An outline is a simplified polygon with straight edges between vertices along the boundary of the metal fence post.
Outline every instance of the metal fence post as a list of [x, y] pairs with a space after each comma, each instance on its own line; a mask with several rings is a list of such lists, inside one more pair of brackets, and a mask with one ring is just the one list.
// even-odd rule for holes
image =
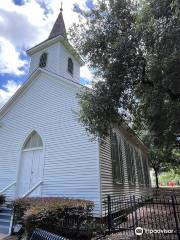
[[134, 219], [134, 213], [133, 209], [134, 209], [133, 205], [132, 196], [130, 196], [130, 204], [131, 210], [132, 222], [133, 226], [132, 224], [133, 232], [135, 235], [135, 228], [136, 230]]
[[111, 196], [109, 195], [107, 196], [108, 204], [108, 226], [109, 234], [111, 232], [113, 224], [112, 221], [112, 217], [111, 202]]
[[174, 215], [176, 226], [178, 240], [180, 240], [180, 231], [179, 227], [177, 214], [175, 204], [174, 197], [175, 196], [171, 195], [173, 210]]
[[135, 195], [133, 195], [133, 201], [135, 209], [135, 226], [138, 227], [138, 221], [136, 207], [136, 202]]

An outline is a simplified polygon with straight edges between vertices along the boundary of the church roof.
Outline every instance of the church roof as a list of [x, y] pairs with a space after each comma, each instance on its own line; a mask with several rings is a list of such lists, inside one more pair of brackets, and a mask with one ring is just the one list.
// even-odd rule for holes
[[55, 23], [48, 38], [49, 39], [59, 36], [59, 35], [65, 37], [65, 38], [67, 37], [65, 25], [62, 12], [62, 8]]

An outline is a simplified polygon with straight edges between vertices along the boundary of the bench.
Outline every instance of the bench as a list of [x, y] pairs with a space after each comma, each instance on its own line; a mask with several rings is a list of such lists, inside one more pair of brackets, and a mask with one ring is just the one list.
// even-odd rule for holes
[[33, 232], [32, 236], [31, 236], [30, 240], [68, 240], [68, 239], [54, 234], [41, 229], [35, 229]]

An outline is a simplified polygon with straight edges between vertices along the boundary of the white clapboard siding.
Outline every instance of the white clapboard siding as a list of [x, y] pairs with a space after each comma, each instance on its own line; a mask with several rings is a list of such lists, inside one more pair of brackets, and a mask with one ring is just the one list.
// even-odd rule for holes
[[[96, 211], [98, 211], [100, 203], [99, 165], [99, 147], [97, 142], [91, 142], [84, 129], [78, 121], [78, 117], [75, 113], [79, 110], [76, 94], [78, 87], [64, 83], [59, 79], [44, 73], [40, 74], [16, 101], [8, 112], [2, 117], [3, 127], [0, 128], [0, 190], [12, 182], [16, 180], [21, 151], [24, 141], [33, 130], [36, 130], [43, 140], [44, 168], [42, 192], [42, 196], [59, 196], [88, 199], [94, 201], [96, 205]], [[14, 189], [11, 189], [11, 196], [14, 196]]]
[[[125, 153], [124, 144], [123, 142], [126, 141], [141, 154], [142, 151], [144, 155], [148, 155], [144, 147], [139, 143], [135, 143], [139, 141], [136, 137], [134, 139], [130, 139], [132, 138], [126, 134], [126, 130], [120, 127], [115, 129], [116, 133], [120, 136], [122, 144], [123, 165], [124, 171], [124, 183], [122, 184], [118, 184], [114, 183], [113, 179], [112, 168], [111, 151], [110, 140], [111, 139], [107, 138], [106, 139], [101, 141], [100, 150], [100, 155], [101, 187], [101, 197], [103, 200], [107, 198], [107, 195], [126, 196], [134, 195], [137, 197], [142, 196], [146, 196], [150, 194], [151, 194], [151, 188], [150, 186], [148, 187], [144, 185], [139, 185], [137, 178], [137, 176], [138, 172], [136, 168], [136, 182], [135, 186], [129, 185], [128, 181], [127, 168]], [[103, 204], [102, 207], [103, 209]]]

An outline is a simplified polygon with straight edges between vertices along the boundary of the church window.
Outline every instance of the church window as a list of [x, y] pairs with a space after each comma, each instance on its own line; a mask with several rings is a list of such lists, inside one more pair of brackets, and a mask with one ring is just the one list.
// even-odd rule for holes
[[74, 68], [72, 59], [70, 58], [68, 58], [68, 72], [71, 74], [73, 74], [73, 68]]
[[111, 132], [111, 150], [112, 166], [112, 170], [113, 178], [115, 182], [115, 183], [119, 183], [123, 184], [124, 180], [123, 163], [122, 150], [121, 143], [121, 139], [117, 137], [116, 133]]
[[148, 163], [148, 158], [143, 154], [142, 153], [142, 158], [144, 173], [144, 184], [147, 186], [151, 185], [150, 184], [149, 170]]
[[135, 156], [136, 162], [137, 172], [137, 176], [139, 184], [142, 185], [144, 184], [143, 171], [143, 167], [142, 163], [141, 158], [137, 150], [135, 150]]
[[43, 68], [46, 67], [47, 61], [47, 53], [43, 53], [40, 58], [39, 67]]
[[23, 150], [26, 150], [34, 148], [41, 148], [43, 147], [43, 143], [41, 138], [39, 134], [35, 131], [33, 131], [29, 136], [25, 142], [24, 147], [23, 145]]
[[128, 181], [130, 185], [134, 185], [136, 181], [135, 166], [134, 156], [133, 151], [133, 149], [126, 141], [124, 142], [125, 146], [125, 151], [126, 159], [127, 169]]

